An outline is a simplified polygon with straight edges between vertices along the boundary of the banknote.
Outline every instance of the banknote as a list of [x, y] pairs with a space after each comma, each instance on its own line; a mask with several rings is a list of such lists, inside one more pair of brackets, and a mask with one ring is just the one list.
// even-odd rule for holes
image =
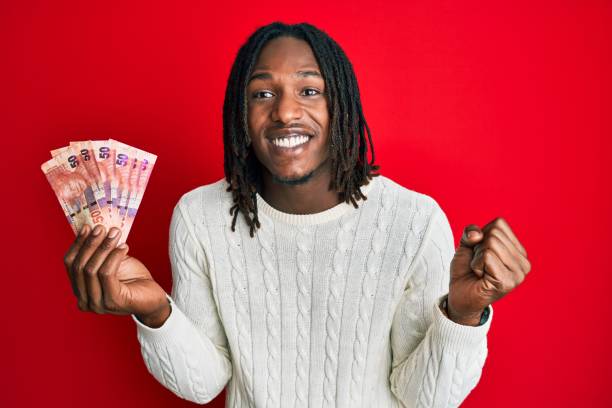
[[[71, 187], [70, 176], [57, 162], [54, 157], [46, 162], [42, 164], [41, 168], [53, 190], [75, 235], [80, 230], [81, 224], [80, 218], [76, 216], [80, 211], [80, 202], [78, 196], [71, 192]], [[78, 190], [78, 185], [76, 185], [76, 190]]]
[[95, 198], [91, 186], [91, 180], [80, 158], [71, 146], [64, 147], [52, 150], [51, 154], [57, 165], [61, 170], [58, 175], [54, 180], [56, 184], [54, 190], [59, 191], [63, 198], [70, 203], [76, 221], [75, 226], [80, 229], [83, 225], [87, 224], [91, 225], [101, 223], [102, 220], [98, 219], [94, 220], [90, 213], [90, 206], [95, 206]]
[[106, 206], [105, 206], [109, 223], [112, 216], [112, 204], [111, 185], [114, 174], [114, 169], [115, 153], [111, 148], [110, 140], [93, 140], [91, 143], [94, 154], [93, 156], [99, 170], [104, 190], [104, 194], [106, 202]]
[[89, 214], [94, 225], [101, 224], [106, 225], [108, 216], [106, 211], [106, 207], [104, 189], [100, 179], [100, 173], [93, 157], [93, 153], [92, 146], [90, 141], [76, 141], [70, 143], [69, 147], [73, 149], [73, 152], [77, 154], [81, 168], [84, 168], [89, 178], [89, 186], [85, 189], [85, 194], [87, 201]]
[[90, 178], [92, 190], [96, 201], [99, 208], [105, 209], [107, 205], [106, 200], [104, 186], [102, 176], [94, 157], [95, 153], [93, 149], [93, 145], [91, 141], [71, 141], [70, 145], [79, 156]]
[[122, 223], [121, 208], [127, 206], [127, 200], [129, 192], [129, 179], [132, 172], [136, 156], [136, 149], [130, 146], [115, 140], [111, 139], [111, 149], [115, 151], [116, 155], [114, 166], [114, 175], [111, 184], [112, 210], [112, 219], [115, 224], [122, 227]]
[[120, 214], [122, 222], [122, 230], [126, 237], [129, 233], [138, 209], [141, 202], [152, 171], [156, 162], [157, 156], [142, 150], [137, 150], [133, 166], [129, 177], [129, 181], [127, 201], [125, 207], [120, 207]]
[[41, 165], [42, 170], [51, 186], [74, 233], [77, 234], [84, 225], [94, 226], [101, 224], [107, 228], [118, 227], [123, 231], [119, 243], [125, 242], [133, 224], [135, 216], [141, 203], [152, 170], [157, 160], [157, 156], [113, 139], [107, 140], [89, 140], [71, 141], [69, 145], [51, 151], [52, 158]]

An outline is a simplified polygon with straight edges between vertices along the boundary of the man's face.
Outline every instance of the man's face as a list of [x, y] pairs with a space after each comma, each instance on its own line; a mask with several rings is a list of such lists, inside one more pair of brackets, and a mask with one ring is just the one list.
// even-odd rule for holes
[[307, 181], [314, 170], [326, 167], [329, 151], [329, 117], [325, 93], [325, 84], [315, 57], [309, 45], [304, 41], [289, 37], [278, 37], [267, 43], [262, 50], [255, 65], [247, 87], [249, 132], [256, 157], [271, 174], [276, 181], [291, 184], [299, 184]]

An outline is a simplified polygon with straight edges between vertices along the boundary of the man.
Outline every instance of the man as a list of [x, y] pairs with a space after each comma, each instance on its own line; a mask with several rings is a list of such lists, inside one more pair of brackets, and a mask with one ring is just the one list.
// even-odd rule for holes
[[[435, 199], [405, 188], [377, 173], [369, 130], [363, 116], [357, 83], [350, 63], [340, 47], [323, 32], [308, 24], [288, 25], [274, 23], [257, 30], [240, 49], [229, 78], [224, 107], [225, 178], [186, 193], [176, 205], [171, 224], [170, 251], [173, 275], [172, 296], [167, 295], [141, 263], [127, 255], [127, 245], [116, 247], [117, 231], [83, 230], [64, 258], [82, 311], [133, 315], [146, 368], [159, 382], [180, 397], [199, 403], [209, 402], [228, 386], [226, 406], [288, 407], [325, 406], [355, 407], [458, 406], [478, 382], [487, 353], [487, 335], [493, 315], [491, 304], [520, 284], [531, 268], [524, 249], [504, 219], [498, 218], [483, 227], [468, 225], [455, 252], [450, 224]], [[373, 160], [367, 161], [368, 145]]]

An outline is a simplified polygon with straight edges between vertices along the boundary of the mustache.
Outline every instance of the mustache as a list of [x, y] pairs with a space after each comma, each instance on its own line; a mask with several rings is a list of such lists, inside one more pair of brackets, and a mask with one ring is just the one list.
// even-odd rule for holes
[[290, 132], [295, 133], [300, 133], [305, 134], [310, 136], [314, 136], [318, 133], [315, 130], [303, 124], [297, 123], [292, 123], [285, 126], [272, 126], [266, 129], [266, 135], [269, 137], [278, 137], [286, 134]]

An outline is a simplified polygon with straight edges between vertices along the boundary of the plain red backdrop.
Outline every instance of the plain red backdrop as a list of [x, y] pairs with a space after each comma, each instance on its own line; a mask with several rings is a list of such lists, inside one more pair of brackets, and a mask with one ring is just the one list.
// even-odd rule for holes
[[[167, 249], [168, 230], [172, 207], [184, 192], [223, 177], [222, 132], [222, 104], [228, 72], [238, 49], [255, 28], [275, 20], [314, 23], [338, 41], [352, 60], [360, 86], [365, 114], [373, 133], [376, 155], [384, 174], [408, 188], [431, 195], [439, 202], [451, 221], [456, 241], [466, 223], [484, 224], [496, 216], [505, 217], [527, 249], [533, 270], [521, 286], [494, 305], [496, 311], [489, 337], [489, 355], [479, 384], [463, 404], [467, 407], [611, 406], [609, 288], [612, 282], [610, 260], [610, 201], [612, 30], [612, 3], [603, 1], [520, 1], [511, 3], [428, 1], [397, 4], [359, 0], [344, 4], [315, 0], [303, 3], [234, 1], [219, 5], [203, 2], [64, 2], [3, 0], [0, 7], [0, 124], [2, 131], [3, 217], [8, 223], [3, 234], [3, 294], [0, 345], [2, 356], [0, 407], [62, 406], [67, 407], [191, 406], [158, 384], [145, 368], [131, 318], [79, 312], [61, 261], [73, 237], [59, 206], [39, 167], [47, 159], [49, 150], [83, 138], [116, 138], [160, 156], [129, 239], [132, 254], [142, 260], [168, 292], [172, 285]], [[222, 408], [225, 392], [210, 405]]]

